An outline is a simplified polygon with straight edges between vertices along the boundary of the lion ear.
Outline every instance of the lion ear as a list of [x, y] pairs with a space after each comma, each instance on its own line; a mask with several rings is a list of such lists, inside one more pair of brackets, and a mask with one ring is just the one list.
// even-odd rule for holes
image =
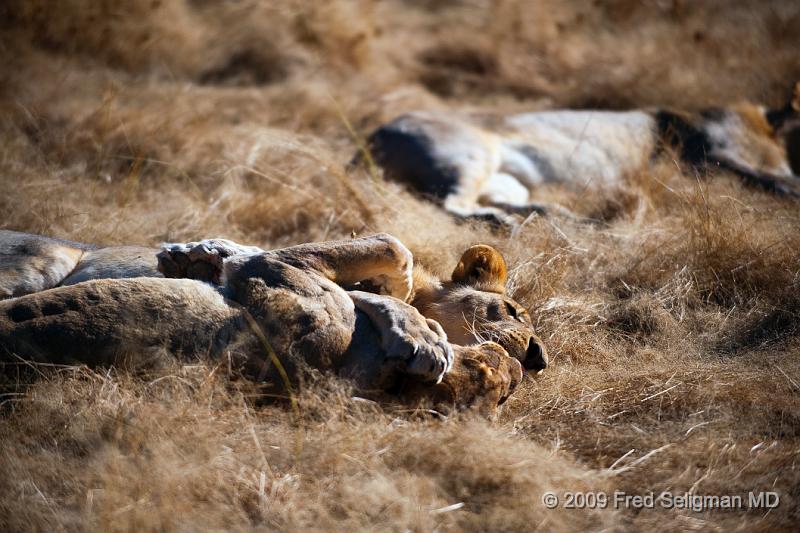
[[475, 245], [466, 250], [459, 261], [452, 274], [452, 281], [458, 283], [472, 285], [488, 291], [504, 293], [507, 276], [507, 267], [503, 256], [493, 247], [486, 245]]

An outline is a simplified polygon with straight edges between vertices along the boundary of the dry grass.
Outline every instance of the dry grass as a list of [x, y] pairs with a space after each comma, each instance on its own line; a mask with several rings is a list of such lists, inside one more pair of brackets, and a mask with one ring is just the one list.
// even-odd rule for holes
[[[150, 378], [74, 369], [38, 369], [38, 379], [3, 396], [0, 414], [0, 530], [300, 529], [403, 530], [791, 529], [800, 519], [800, 214], [796, 205], [739, 186], [733, 179], [698, 180], [680, 173], [668, 158], [633, 179], [629, 192], [608, 191], [593, 198], [554, 189], [542, 192], [602, 221], [593, 227], [534, 220], [509, 237], [481, 225], [461, 225], [393, 184], [342, 168], [356, 149], [344, 119], [362, 133], [393, 114], [419, 106], [458, 110], [539, 108], [563, 105], [698, 107], [749, 98], [776, 105], [800, 73], [800, 10], [795, 2], [656, 2], [456, 1], [212, 2], [206, 1], [46, 2], [13, 0], [0, 7], [0, 184], [0, 227], [106, 243], [144, 243], [221, 236], [270, 247], [377, 231], [394, 232], [432, 269], [446, 275], [461, 250], [474, 242], [489, 242], [505, 252], [512, 267], [513, 295], [528, 307], [553, 356], [553, 365], [541, 378], [527, 380], [495, 424], [465, 416], [440, 422], [352, 399], [345, 384], [324, 381], [302, 392], [300, 411], [255, 403], [248, 385], [229, 380], [220, 369], [186, 366]], [[745, 494], [751, 490], [775, 490], [782, 496], [778, 509], [745, 511], [635, 510], [546, 510], [539, 499], [545, 490]]]

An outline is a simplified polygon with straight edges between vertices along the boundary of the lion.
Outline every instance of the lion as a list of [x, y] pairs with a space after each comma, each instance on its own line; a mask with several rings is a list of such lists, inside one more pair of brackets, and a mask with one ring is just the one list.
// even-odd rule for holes
[[[396, 239], [385, 234], [362, 239], [302, 245], [268, 252], [222, 240], [167, 246], [157, 255], [157, 269], [167, 278], [145, 277], [126, 278], [117, 270], [117, 279], [99, 279], [47, 289], [0, 302], [0, 342], [8, 356], [49, 363], [80, 363], [96, 366], [136, 366], [162, 357], [165, 351], [183, 358], [227, 356], [250, 377], [276, 385], [292, 381], [307, 368], [333, 371], [353, 381], [359, 390], [378, 391], [394, 390], [402, 377], [406, 399], [422, 398], [463, 408], [472, 407], [489, 416], [513, 391], [522, 379], [522, 366], [498, 344], [490, 341], [468, 346], [451, 345], [440, 325], [397, 298], [355, 290], [345, 291], [339, 284], [356, 284], [367, 279], [387, 294], [407, 299], [411, 290], [411, 253]], [[41, 251], [46, 239], [30, 235]], [[67, 241], [52, 241], [55, 250]], [[16, 243], [25, 240], [19, 235], [13, 236]], [[4, 276], [6, 289], [12, 276]]]
[[[473, 345], [485, 340], [495, 340], [529, 372], [538, 373], [546, 369], [549, 358], [544, 343], [536, 334], [529, 314], [525, 308], [506, 294], [507, 266], [501, 253], [488, 245], [475, 245], [464, 251], [449, 280], [441, 280], [413, 261], [411, 254], [397, 239], [384, 233], [369, 238], [352, 240], [340, 247], [344, 256], [338, 263], [342, 267], [336, 272], [324, 272], [329, 279], [345, 287], [364, 288], [370, 279], [384, 292], [409, 303], [425, 316], [440, 323], [451, 342], [461, 345]], [[141, 276], [162, 277], [157, 257], [158, 249], [129, 246], [101, 247], [0, 229], [0, 298], [19, 296], [59, 286], [67, 286], [91, 279], [115, 279]], [[238, 255], [265, 253], [261, 248], [243, 245], [222, 239], [212, 239], [190, 245], [166, 245], [175, 261], [182, 261], [190, 277], [215, 282], [208, 273], [211, 268], [220, 273], [222, 261]], [[405, 270], [398, 272], [376, 254], [370, 272], [364, 263], [348, 274], [347, 261], [352, 249], [377, 250], [376, 243], [391, 242], [397, 253], [405, 258]], [[302, 263], [314, 271], [325, 268], [312, 262], [314, 244], [297, 246], [272, 252], [282, 254], [305, 254]], [[177, 265], [161, 261], [167, 277], [178, 277]], [[188, 250], [204, 254], [205, 261], [191, 261]], [[336, 252], [336, 246], [328, 246], [325, 252], [332, 257]]]
[[[376, 129], [369, 137], [366, 148], [387, 177], [408, 185], [414, 191], [439, 203], [447, 211], [459, 217], [479, 217], [513, 225], [519, 216], [554, 214], [576, 220], [576, 216], [561, 205], [535, 202], [536, 188], [544, 184], [557, 183], [581, 189], [624, 185], [624, 178], [642, 170], [665, 148], [674, 149], [683, 164], [692, 170], [705, 171], [720, 168], [739, 176], [744, 183], [784, 196], [797, 198], [796, 179], [787, 156], [785, 135], [800, 124], [800, 85], [798, 81], [788, 104], [772, 111], [751, 102], [692, 113], [661, 109], [621, 111], [563, 110], [533, 112], [496, 117], [462, 116], [437, 112], [416, 111], [400, 116]], [[352, 159], [353, 166], [365, 158], [363, 149]]]
[[535, 332], [529, 312], [519, 303], [506, 294], [507, 266], [502, 254], [491, 246], [480, 244], [468, 248], [463, 254], [452, 272], [450, 280], [441, 280], [421, 266], [416, 266], [413, 270], [412, 294], [409, 301], [423, 315], [440, 323], [452, 343], [463, 345], [476, 344], [488, 339], [498, 343], [530, 373], [539, 374], [547, 368], [549, 361], [547, 349], [541, 339]]

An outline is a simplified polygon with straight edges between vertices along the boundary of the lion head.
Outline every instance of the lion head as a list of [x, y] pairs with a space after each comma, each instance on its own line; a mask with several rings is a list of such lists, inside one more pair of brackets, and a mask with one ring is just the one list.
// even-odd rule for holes
[[535, 332], [528, 312], [524, 307], [506, 294], [507, 269], [504, 257], [495, 249], [486, 245], [475, 245], [466, 250], [455, 268], [449, 281], [432, 282], [424, 273], [415, 272], [415, 295], [412, 303], [423, 315], [440, 323], [452, 343], [464, 346], [478, 344], [485, 341], [494, 341], [504, 348], [510, 356], [518, 360], [525, 369], [538, 373], [547, 367], [548, 359], [546, 348]]

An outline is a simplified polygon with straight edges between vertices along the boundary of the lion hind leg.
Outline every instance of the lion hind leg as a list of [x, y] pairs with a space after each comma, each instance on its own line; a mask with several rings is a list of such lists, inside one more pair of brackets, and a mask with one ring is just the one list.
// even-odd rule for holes
[[188, 278], [218, 284], [222, 284], [223, 266], [225, 260], [232, 257], [265, 253], [258, 247], [242, 245], [226, 239], [208, 239], [197, 242], [183, 243], [163, 243], [160, 251], [157, 255], [158, 263], [158, 270], [167, 278]]
[[76, 267], [87, 248], [80, 244], [36, 235], [10, 231], [0, 231], [0, 300], [38, 292], [58, 286]]

